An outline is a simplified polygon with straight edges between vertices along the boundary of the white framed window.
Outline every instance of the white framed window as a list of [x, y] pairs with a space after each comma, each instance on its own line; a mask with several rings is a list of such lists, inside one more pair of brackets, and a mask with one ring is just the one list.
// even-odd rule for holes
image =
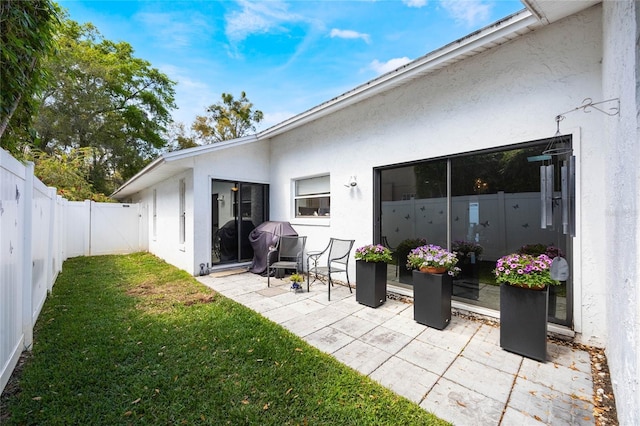
[[186, 239], [186, 185], [184, 179], [180, 179], [179, 184], [179, 244], [184, 244]]
[[330, 179], [329, 175], [313, 177], [295, 180], [294, 184], [295, 216], [297, 218], [321, 217], [326, 218], [330, 217]]

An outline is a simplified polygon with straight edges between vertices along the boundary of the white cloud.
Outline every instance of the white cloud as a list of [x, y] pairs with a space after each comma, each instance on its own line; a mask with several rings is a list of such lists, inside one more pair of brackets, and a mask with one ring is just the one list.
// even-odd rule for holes
[[370, 42], [370, 38], [369, 34], [361, 33], [351, 30], [343, 30], [335, 28], [331, 30], [330, 35], [331, 38], [355, 39], [363, 39], [368, 45]]
[[210, 26], [205, 18], [198, 13], [190, 14], [186, 16], [182, 14], [178, 16], [174, 13], [138, 13], [135, 17], [135, 19], [151, 29], [146, 34], [152, 34], [157, 39], [162, 42], [163, 46], [171, 48], [182, 48], [187, 47], [191, 44], [193, 39], [197, 39], [206, 33], [211, 32]]
[[406, 6], [410, 7], [421, 8], [427, 5], [427, 0], [402, 0], [402, 1]]
[[487, 22], [491, 16], [491, 5], [483, 0], [441, 0], [441, 4], [446, 11], [458, 22], [470, 27]]
[[190, 70], [167, 64], [159, 66], [159, 69], [177, 83], [175, 87], [175, 102], [178, 108], [171, 113], [174, 120], [184, 123], [187, 129], [194, 122], [196, 115], [204, 115], [208, 106], [216, 102], [219, 97], [208, 84], [193, 78]]
[[237, 3], [241, 6], [241, 10], [230, 13], [226, 18], [226, 33], [229, 40], [236, 42], [244, 40], [247, 36], [257, 33], [265, 33], [274, 31], [281, 32], [286, 30], [282, 24], [290, 22], [295, 22], [303, 19], [297, 15], [290, 13], [286, 4], [280, 1], [256, 2], [252, 2], [245, 0], [241, 0]]
[[370, 63], [370, 68], [380, 75], [394, 70], [412, 61], [407, 57], [403, 57], [401, 58], [394, 58], [386, 62], [382, 62], [375, 60]]

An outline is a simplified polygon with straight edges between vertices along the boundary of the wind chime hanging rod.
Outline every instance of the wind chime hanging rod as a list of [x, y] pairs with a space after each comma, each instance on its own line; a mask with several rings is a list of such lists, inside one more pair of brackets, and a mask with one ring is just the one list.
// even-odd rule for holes
[[[582, 101], [582, 105], [575, 108], [559, 114], [556, 117], [556, 121], [558, 124], [558, 132], [559, 130], [559, 122], [563, 120], [566, 114], [580, 110], [583, 110], [584, 113], [590, 113], [592, 109], [596, 110], [606, 115], [611, 116], [619, 115], [620, 111], [620, 102], [619, 98], [614, 98], [597, 102], [593, 102], [592, 98], [586, 98]], [[597, 106], [604, 104], [610, 104], [615, 102], [614, 106], [610, 107], [606, 110]]]

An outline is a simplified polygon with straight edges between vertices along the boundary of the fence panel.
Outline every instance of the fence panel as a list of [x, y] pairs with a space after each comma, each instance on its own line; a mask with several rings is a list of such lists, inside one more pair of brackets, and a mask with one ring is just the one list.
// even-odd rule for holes
[[139, 235], [140, 231], [140, 220], [139, 204], [96, 203], [91, 201], [90, 251], [90, 255], [134, 253], [141, 250]]
[[80, 202], [70, 201], [66, 203], [64, 222], [64, 230], [66, 253], [67, 257], [76, 257], [90, 254], [90, 201]]
[[56, 189], [47, 187], [33, 175], [33, 164], [23, 165], [0, 148], [0, 392], [4, 389], [18, 361], [22, 350], [30, 350], [33, 340], [33, 327], [65, 259], [73, 256], [130, 253], [146, 249], [146, 234], [141, 233], [143, 216], [139, 204], [121, 204], [85, 202], [70, 202], [56, 195]]
[[54, 246], [53, 241], [54, 232], [52, 220], [52, 216], [54, 207], [55, 189], [49, 188], [42, 184], [39, 180], [35, 179], [33, 183], [33, 191], [31, 203], [32, 212], [31, 216], [32, 226], [31, 238], [32, 276], [32, 310], [33, 322], [34, 324], [44, 303], [48, 292], [50, 289], [51, 272]]
[[24, 249], [24, 201], [26, 168], [3, 150], [0, 150], [0, 296], [0, 391], [4, 388], [17, 362], [24, 345], [23, 320], [23, 260], [25, 256]]

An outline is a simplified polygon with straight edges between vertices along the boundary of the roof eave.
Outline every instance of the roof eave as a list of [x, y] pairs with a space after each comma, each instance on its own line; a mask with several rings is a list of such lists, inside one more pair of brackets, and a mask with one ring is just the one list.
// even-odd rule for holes
[[498, 45], [497, 41], [504, 39], [508, 41], [510, 35], [516, 36], [541, 25], [540, 21], [529, 10], [523, 10], [494, 24], [444, 46], [395, 70], [380, 76], [357, 87], [352, 90], [258, 133], [260, 139], [273, 137], [315, 120], [380, 93], [405, 83], [415, 78], [441, 68], [445, 64], [450, 64], [476, 54], [473, 51], [488, 46], [493, 47]]
[[152, 173], [163, 165], [181, 160], [197, 157], [197, 156], [224, 149], [233, 146], [237, 146], [258, 141], [257, 135], [251, 135], [228, 141], [219, 142], [171, 152], [165, 153], [161, 155], [122, 185], [111, 194], [111, 198], [119, 199], [127, 197], [132, 195], [139, 191], [135, 186], [137, 182], [144, 177]]

